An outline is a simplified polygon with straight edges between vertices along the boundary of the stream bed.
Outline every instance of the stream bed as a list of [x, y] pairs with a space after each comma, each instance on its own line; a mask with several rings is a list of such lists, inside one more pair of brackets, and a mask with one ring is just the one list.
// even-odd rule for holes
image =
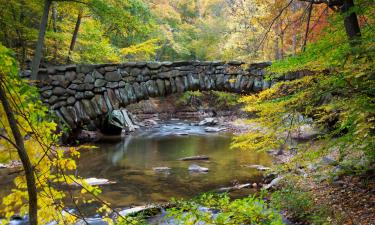
[[[251, 183], [260, 181], [260, 172], [255, 169], [245, 167], [242, 165], [257, 164], [267, 166], [271, 164], [271, 158], [265, 153], [259, 153], [230, 149], [232, 135], [227, 133], [206, 133], [203, 126], [198, 126], [187, 121], [169, 121], [152, 128], [142, 129], [124, 137], [116, 136], [107, 137], [95, 144], [98, 148], [81, 150], [81, 156], [78, 162], [77, 174], [82, 177], [87, 178], [91, 177], [108, 179], [117, 183], [101, 186], [102, 191], [101, 198], [116, 208], [121, 208], [152, 203], [159, 203], [166, 202], [172, 198], [191, 198], [203, 192], [211, 191], [223, 187], [232, 186], [239, 183]], [[188, 168], [192, 163], [210, 169], [207, 173], [190, 172]], [[193, 156], [205, 155], [210, 158], [206, 161], [181, 161], [180, 158]], [[255, 189], [248, 189], [236, 194], [241, 197], [249, 194]], [[154, 167], [169, 167], [169, 170], [160, 172], [154, 171]]]

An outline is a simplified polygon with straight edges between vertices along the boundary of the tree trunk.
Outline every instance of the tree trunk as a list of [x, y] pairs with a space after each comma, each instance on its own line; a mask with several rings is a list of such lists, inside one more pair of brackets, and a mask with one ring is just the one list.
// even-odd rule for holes
[[305, 50], [307, 43], [308, 36], [309, 32], [310, 23], [313, 6], [313, 3], [310, 3], [309, 5], [308, 14], [306, 28], [305, 33], [304, 40], [302, 48], [302, 51], [306, 51]]
[[24, 145], [23, 138], [18, 128], [17, 123], [15, 119], [14, 114], [8, 101], [2, 85], [0, 85], [0, 101], [1, 101], [9, 123], [10, 128], [11, 128], [18, 154], [22, 163], [25, 173], [27, 185], [28, 194], [29, 198], [29, 219], [30, 225], [38, 225], [37, 214], [37, 193], [34, 174], [32, 165], [29, 158]]
[[[57, 4], [55, 1], [52, 5], [52, 24], [53, 30], [56, 35], [57, 32]], [[57, 61], [57, 55], [58, 47], [58, 43], [56, 38], [54, 38], [54, 53], [53, 60], [55, 64]]]
[[48, 18], [49, 13], [52, 1], [53, 0], [45, 0], [43, 14], [41, 20], [41, 21], [37, 43], [32, 63], [32, 79], [36, 80], [37, 78], [38, 73], [41, 59], [44, 41], [45, 34], [47, 26]]
[[[353, 12], [348, 15], [345, 15], [344, 22], [345, 29], [351, 45], [355, 45], [358, 42], [361, 35], [361, 33], [358, 21], [357, 16], [355, 12]], [[343, 5], [341, 8], [341, 12], [345, 14], [346, 13], [347, 13], [354, 7], [354, 3], [353, 0], [345, 0], [343, 1]]]
[[81, 9], [78, 14], [78, 15], [75, 27], [71, 41], [70, 47], [69, 50], [67, 62], [69, 63], [71, 60], [71, 53], [73, 52], [76, 42], [80, 26], [83, 14], [83, 12]]

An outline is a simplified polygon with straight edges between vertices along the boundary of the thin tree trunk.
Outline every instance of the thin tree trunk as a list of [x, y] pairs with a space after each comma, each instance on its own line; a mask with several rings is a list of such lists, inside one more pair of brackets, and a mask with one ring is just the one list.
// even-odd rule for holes
[[18, 128], [17, 123], [10, 105], [7, 99], [2, 85], [0, 85], [0, 101], [1, 101], [9, 123], [10, 128], [11, 128], [18, 154], [22, 163], [25, 173], [27, 185], [28, 194], [29, 198], [29, 219], [30, 225], [38, 225], [37, 214], [37, 193], [34, 174], [33, 171], [33, 167], [31, 163], [27, 153], [24, 145], [23, 138]]
[[307, 43], [307, 42], [309, 31], [310, 24], [312, 11], [313, 7], [313, 3], [310, 3], [309, 5], [308, 14], [306, 28], [305, 32], [304, 41], [302, 46], [302, 50], [304, 53]]
[[83, 14], [83, 12], [81, 9], [78, 14], [76, 23], [75, 27], [71, 41], [71, 42], [68, 55], [67, 62], [69, 63], [71, 60], [71, 54], [74, 50], [74, 49], [76, 42], [79, 30], [80, 27]]
[[41, 20], [41, 21], [37, 43], [32, 63], [32, 79], [36, 80], [37, 78], [38, 73], [41, 59], [44, 41], [45, 34], [47, 26], [48, 18], [49, 13], [52, 1], [53, 0], [45, 0], [43, 14]]
[[[57, 4], [55, 1], [52, 5], [52, 24], [53, 30], [56, 35], [57, 32]], [[57, 58], [58, 44], [56, 38], [54, 38], [54, 60], [55, 64], [57, 62]]]
[[[355, 12], [353, 12], [348, 15], [345, 16], [344, 21], [345, 30], [348, 37], [351, 45], [355, 45], [358, 42], [361, 35], [360, 27], [358, 21], [357, 16]], [[344, 0], [343, 6], [341, 7], [341, 11], [342, 13], [346, 13], [350, 11], [354, 6], [354, 4], [353, 0]]]

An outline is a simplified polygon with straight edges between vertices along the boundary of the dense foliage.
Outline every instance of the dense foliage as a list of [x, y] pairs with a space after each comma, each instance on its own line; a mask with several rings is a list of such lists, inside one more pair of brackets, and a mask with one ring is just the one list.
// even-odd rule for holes
[[269, 206], [265, 201], [260, 198], [253, 196], [241, 199], [232, 200], [225, 194], [221, 195], [208, 193], [202, 195], [191, 201], [176, 201], [175, 203], [177, 206], [168, 210], [168, 217], [172, 220], [174, 224], [198, 224], [202, 223], [207, 224], [250, 224], [279, 225], [283, 224], [281, 216], [278, 212], [269, 207]]
[[[371, 168], [375, 159], [375, 141], [374, 137], [375, 127], [375, 104], [374, 100], [375, 86], [374, 56], [374, 17], [371, 5], [368, 1], [361, 1], [361, 6], [356, 9], [357, 13], [366, 20], [362, 27], [362, 36], [359, 43], [350, 44], [347, 40], [342, 22], [342, 14], [331, 18], [330, 25], [325, 31], [324, 37], [315, 43], [309, 45], [304, 53], [274, 63], [270, 69], [270, 79], [275, 79], [279, 76], [287, 76], [291, 72], [303, 70], [312, 71], [308, 75], [290, 82], [279, 82], [271, 88], [256, 95], [243, 97], [242, 101], [247, 104], [245, 109], [250, 112], [256, 113], [257, 117], [250, 120], [262, 128], [237, 138], [232, 146], [256, 150], [271, 150], [298, 149], [293, 165], [301, 166], [325, 155], [337, 156], [338, 161], [343, 164], [349, 164], [360, 170]], [[319, 131], [318, 139], [320, 142], [319, 146], [310, 146], [311, 142], [298, 146], [291, 137], [305, 127], [313, 127]]]
[[[272, 27], [268, 27], [281, 9], [288, 5], [288, 1], [261, 1], [255, 0], [245, 1], [203, 0], [198, 1], [186, 0], [153, 0], [149, 1], [135, 0], [112, 0], [108, 1], [98, 0], [66, 1], [52, 0], [46, 31], [43, 52], [42, 64], [63, 64], [68, 62], [83, 63], [92, 63], [115, 62], [139, 60], [176, 60], [187, 59], [210, 60], [218, 59], [267, 60], [282, 57], [289, 54], [295, 54], [300, 51], [304, 40], [304, 29], [306, 22], [306, 8], [307, 4], [299, 1], [292, 2]], [[32, 59], [38, 35], [40, 20], [42, 16], [44, 1], [40, 0], [16, 0], [8, 1], [0, 0], [1, 25], [0, 40], [7, 48], [12, 48], [23, 68]], [[311, 16], [316, 23], [311, 24], [311, 39], [315, 37], [321, 28], [325, 26], [324, 20], [330, 12], [323, 7], [317, 5]], [[268, 30], [266, 39], [263, 34]]]

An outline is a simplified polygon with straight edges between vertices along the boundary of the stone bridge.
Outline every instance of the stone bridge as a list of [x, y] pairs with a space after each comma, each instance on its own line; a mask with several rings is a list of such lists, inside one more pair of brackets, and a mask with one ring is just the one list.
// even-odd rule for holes
[[[247, 64], [237, 61], [224, 62], [218, 61], [207, 62], [191, 61], [180, 61], [178, 62], [130, 62], [122, 64], [74, 65], [58, 66], [40, 70], [39, 77], [43, 78], [40, 90], [43, 101], [72, 129], [78, 129], [90, 124], [99, 128], [104, 117], [113, 110], [123, 108], [130, 104], [153, 97], [165, 96], [174, 93], [198, 90], [202, 91], [213, 90], [247, 94], [258, 92], [271, 86], [271, 82], [265, 79], [265, 69], [270, 63]], [[290, 80], [296, 78], [293, 74], [279, 79]]]

